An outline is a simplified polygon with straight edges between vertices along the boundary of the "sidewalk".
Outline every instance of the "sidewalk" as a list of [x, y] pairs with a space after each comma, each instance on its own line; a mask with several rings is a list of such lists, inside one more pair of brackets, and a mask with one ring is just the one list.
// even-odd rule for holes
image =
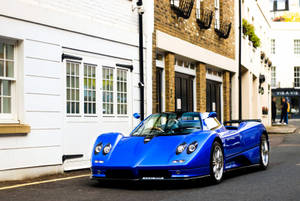
[[297, 129], [294, 125], [288, 124], [289, 125], [278, 124], [274, 123], [276, 124], [272, 124], [272, 126], [266, 128], [269, 135], [270, 134], [291, 134], [295, 133], [296, 129]]

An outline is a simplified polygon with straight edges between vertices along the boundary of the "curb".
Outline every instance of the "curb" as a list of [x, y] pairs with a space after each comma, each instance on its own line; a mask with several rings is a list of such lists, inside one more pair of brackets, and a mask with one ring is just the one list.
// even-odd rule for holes
[[278, 129], [278, 130], [273, 128], [269, 128], [269, 130], [267, 127], [267, 130], [268, 134], [294, 134], [296, 130], [296, 128], [290, 128], [286, 129], [282, 128]]

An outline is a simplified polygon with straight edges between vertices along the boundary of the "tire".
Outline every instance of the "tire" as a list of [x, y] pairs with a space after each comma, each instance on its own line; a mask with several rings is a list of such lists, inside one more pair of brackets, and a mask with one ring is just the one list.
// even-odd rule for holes
[[217, 184], [221, 182], [223, 178], [224, 170], [224, 156], [222, 147], [220, 143], [216, 141], [215, 141], [212, 146], [211, 150], [210, 165], [210, 175], [211, 181], [213, 184]]
[[260, 168], [263, 170], [267, 169], [267, 168], [269, 164], [269, 145], [266, 134], [262, 134], [260, 142]]

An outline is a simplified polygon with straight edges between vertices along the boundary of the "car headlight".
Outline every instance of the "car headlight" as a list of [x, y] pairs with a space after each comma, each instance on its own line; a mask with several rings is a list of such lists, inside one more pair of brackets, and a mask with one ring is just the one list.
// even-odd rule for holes
[[176, 152], [177, 155], [183, 152], [185, 149], [187, 145], [188, 144], [184, 143], [182, 144], [181, 144], [177, 147]]
[[107, 144], [103, 149], [103, 154], [105, 155], [109, 153], [111, 149], [111, 144]]
[[197, 148], [198, 144], [196, 141], [192, 143], [188, 146], [187, 151], [188, 154], [193, 153]]
[[94, 153], [97, 154], [99, 154], [102, 149], [103, 145], [104, 144], [100, 143], [95, 147]]

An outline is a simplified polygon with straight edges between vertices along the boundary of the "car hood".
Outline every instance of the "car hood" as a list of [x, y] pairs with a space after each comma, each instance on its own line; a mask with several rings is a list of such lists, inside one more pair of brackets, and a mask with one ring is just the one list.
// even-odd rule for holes
[[[206, 132], [199, 132], [196, 134], [183, 135], [169, 136], [157, 136], [153, 138], [147, 143], [144, 142], [145, 137], [141, 137], [135, 136], [118, 138], [116, 143], [111, 142], [111, 144], [114, 144], [112, 149], [110, 153], [103, 157], [105, 166], [124, 167], [156, 167], [168, 165], [172, 164], [172, 161], [177, 160], [185, 160], [185, 164], [192, 159], [194, 155], [198, 152], [206, 141], [210, 134]], [[176, 156], [176, 149], [180, 144], [185, 143], [189, 144], [196, 141], [198, 142], [198, 147], [196, 151], [191, 154], [187, 154], [186, 150], [180, 154]]]

